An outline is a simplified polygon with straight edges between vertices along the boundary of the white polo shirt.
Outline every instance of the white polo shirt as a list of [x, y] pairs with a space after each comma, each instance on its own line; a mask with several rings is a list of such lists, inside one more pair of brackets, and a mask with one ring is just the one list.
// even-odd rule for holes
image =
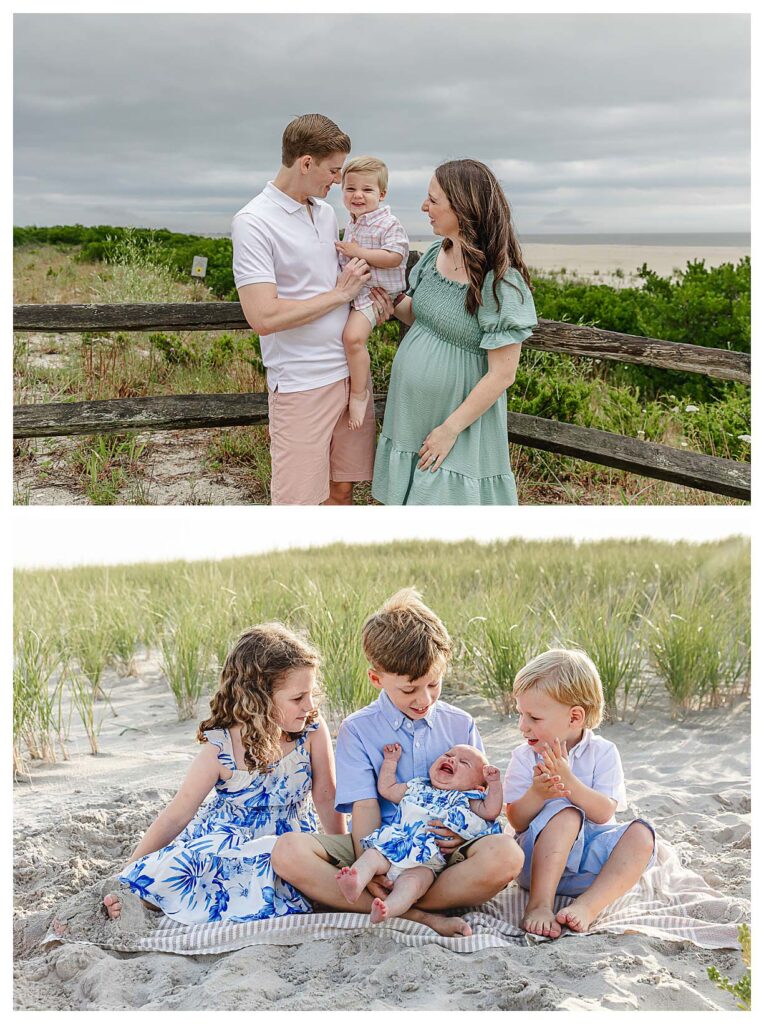
[[[567, 754], [573, 775], [588, 787], [617, 801], [616, 810], [623, 810], [627, 807], [624, 776], [619, 753], [615, 744], [594, 733], [591, 729], [585, 729], [583, 737]], [[526, 741], [514, 750], [504, 778], [503, 791], [505, 804], [521, 799], [532, 783], [534, 766], [541, 758]], [[616, 819], [612, 818], [606, 824], [611, 824]]]
[[[237, 288], [254, 283], [275, 283], [279, 298], [305, 300], [334, 289], [337, 280], [339, 264], [335, 242], [339, 238], [336, 216], [330, 204], [312, 198], [313, 219], [306, 206], [286, 195], [269, 182], [264, 190], [234, 216], [232, 226], [234, 280]], [[341, 337], [350, 309], [344, 305], [307, 325], [261, 336], [260, 343], [269, 389], [289, 392], [311, 390], [348, 377], [349, 372]]]

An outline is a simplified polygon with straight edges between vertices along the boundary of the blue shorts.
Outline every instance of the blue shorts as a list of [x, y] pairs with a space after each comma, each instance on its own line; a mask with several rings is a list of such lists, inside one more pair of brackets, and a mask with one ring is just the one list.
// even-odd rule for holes
[[[515, 837], [525, 856], [524, 866], [516, 882], [524, 888], [530, 889], [531, 865], [534, 845], [541, 831], [556, 814], [569, 807], [579, 811], [582, 820], [580, 829], [571, 849], [564, 871], [556, 890], [559, 895], [578, 896], [590, 887], [626, 830], [637, 821], [651, 830], [655, 841], [655, 830], [652, 824], [639, 817], [628, 823], [598, 825], [586, 819], [583, 812], [563, 797], [547, 801], [542, 809], [525, 831]], [[656, 855], [655, 842], [652, 855], [645, 870], [653, 866]]]

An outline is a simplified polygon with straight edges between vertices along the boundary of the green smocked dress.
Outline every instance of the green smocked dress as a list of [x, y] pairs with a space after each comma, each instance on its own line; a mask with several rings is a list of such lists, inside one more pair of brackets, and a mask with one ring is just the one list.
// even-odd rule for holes
[[384, 420], [376, 453], [372, 495], [385, 505], [517, 505], [516, 485], [509, 461], [506, 391], [478, 420], [461, 432], [441, 467], [435, 471], [417, 469], [420, 448], [426, 436], [461, 404], [488, 369], [487, 351], [528, 339], [537, 320], [532, 296], [519, 271], [511, 268], [499, 287], [499, 307], [493, 295], [493, 272], [487, 275], [482, 292], [483, 302], [474, 316], [465, 310], [466, 285], [445, 278], [435, 267], [441, 244], [440, 240], [432, 245], [411, 271], [408, 295], [413, 297], [414, 324], [403, 339], [393, 362]]

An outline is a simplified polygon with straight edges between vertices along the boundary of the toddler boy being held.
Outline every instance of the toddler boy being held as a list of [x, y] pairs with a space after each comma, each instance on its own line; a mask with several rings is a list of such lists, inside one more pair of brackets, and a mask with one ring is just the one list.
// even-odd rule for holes
[[363, 258], [371, 269], [371, 281], [352, 302], [351, 309], [343, 334], [343, 341], [350, 374], [349, 424], [351, 429], [357, 429], [363, 421], [371, 392], [368, 384], [370, 377], [370, 359], [366, 345], [376, 321], [370, 288], [379, 287], [388, 291], [394, 303], [405, 288], [409, 241], [403, 225], [392, 213], [389, 205], [380, 205], [387, 192], [388, 170], [385, 164], [376, 158], [366, 156], [352, 159], [345, 166], [342, 173], [342, 187], [343, 203], [351, 216], [342, 241], [335, 243], [339, 253], [340, 265], [344, 268], [351, 258]]

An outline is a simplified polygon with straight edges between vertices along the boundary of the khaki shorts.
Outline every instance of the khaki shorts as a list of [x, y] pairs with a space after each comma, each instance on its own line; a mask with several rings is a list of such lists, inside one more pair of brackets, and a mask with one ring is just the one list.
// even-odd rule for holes
[[297, 392], [269, 391], [269, 426], [272, 467], [271, 499], [273, 505], [318, 505], [330, 496], [329, 482], [353, 482], [370, 480], [373, 474], [374, 453], [376, 430], [373, 402], [369, 402], [365, 419], [358, 430], [349, 430], [347, 406], [351, 381], [347, 378], [319, 388]]
[[[351, 834], [333, 835], [316, 834], [314, 837], [324, 849], [332, 863], [339, 867], [349, 867], [355, 862], [356, 858]], [[446, 860], [446, 867], [452, 866], [466, 859], [466, 851], [473, 844], [486, 837], [481, 836], [464, 842], [457, 850], [450, 854]], [[428, 862], [422, 865], [430, 868], [437, 873], [442, 869], [436, 868]]]

